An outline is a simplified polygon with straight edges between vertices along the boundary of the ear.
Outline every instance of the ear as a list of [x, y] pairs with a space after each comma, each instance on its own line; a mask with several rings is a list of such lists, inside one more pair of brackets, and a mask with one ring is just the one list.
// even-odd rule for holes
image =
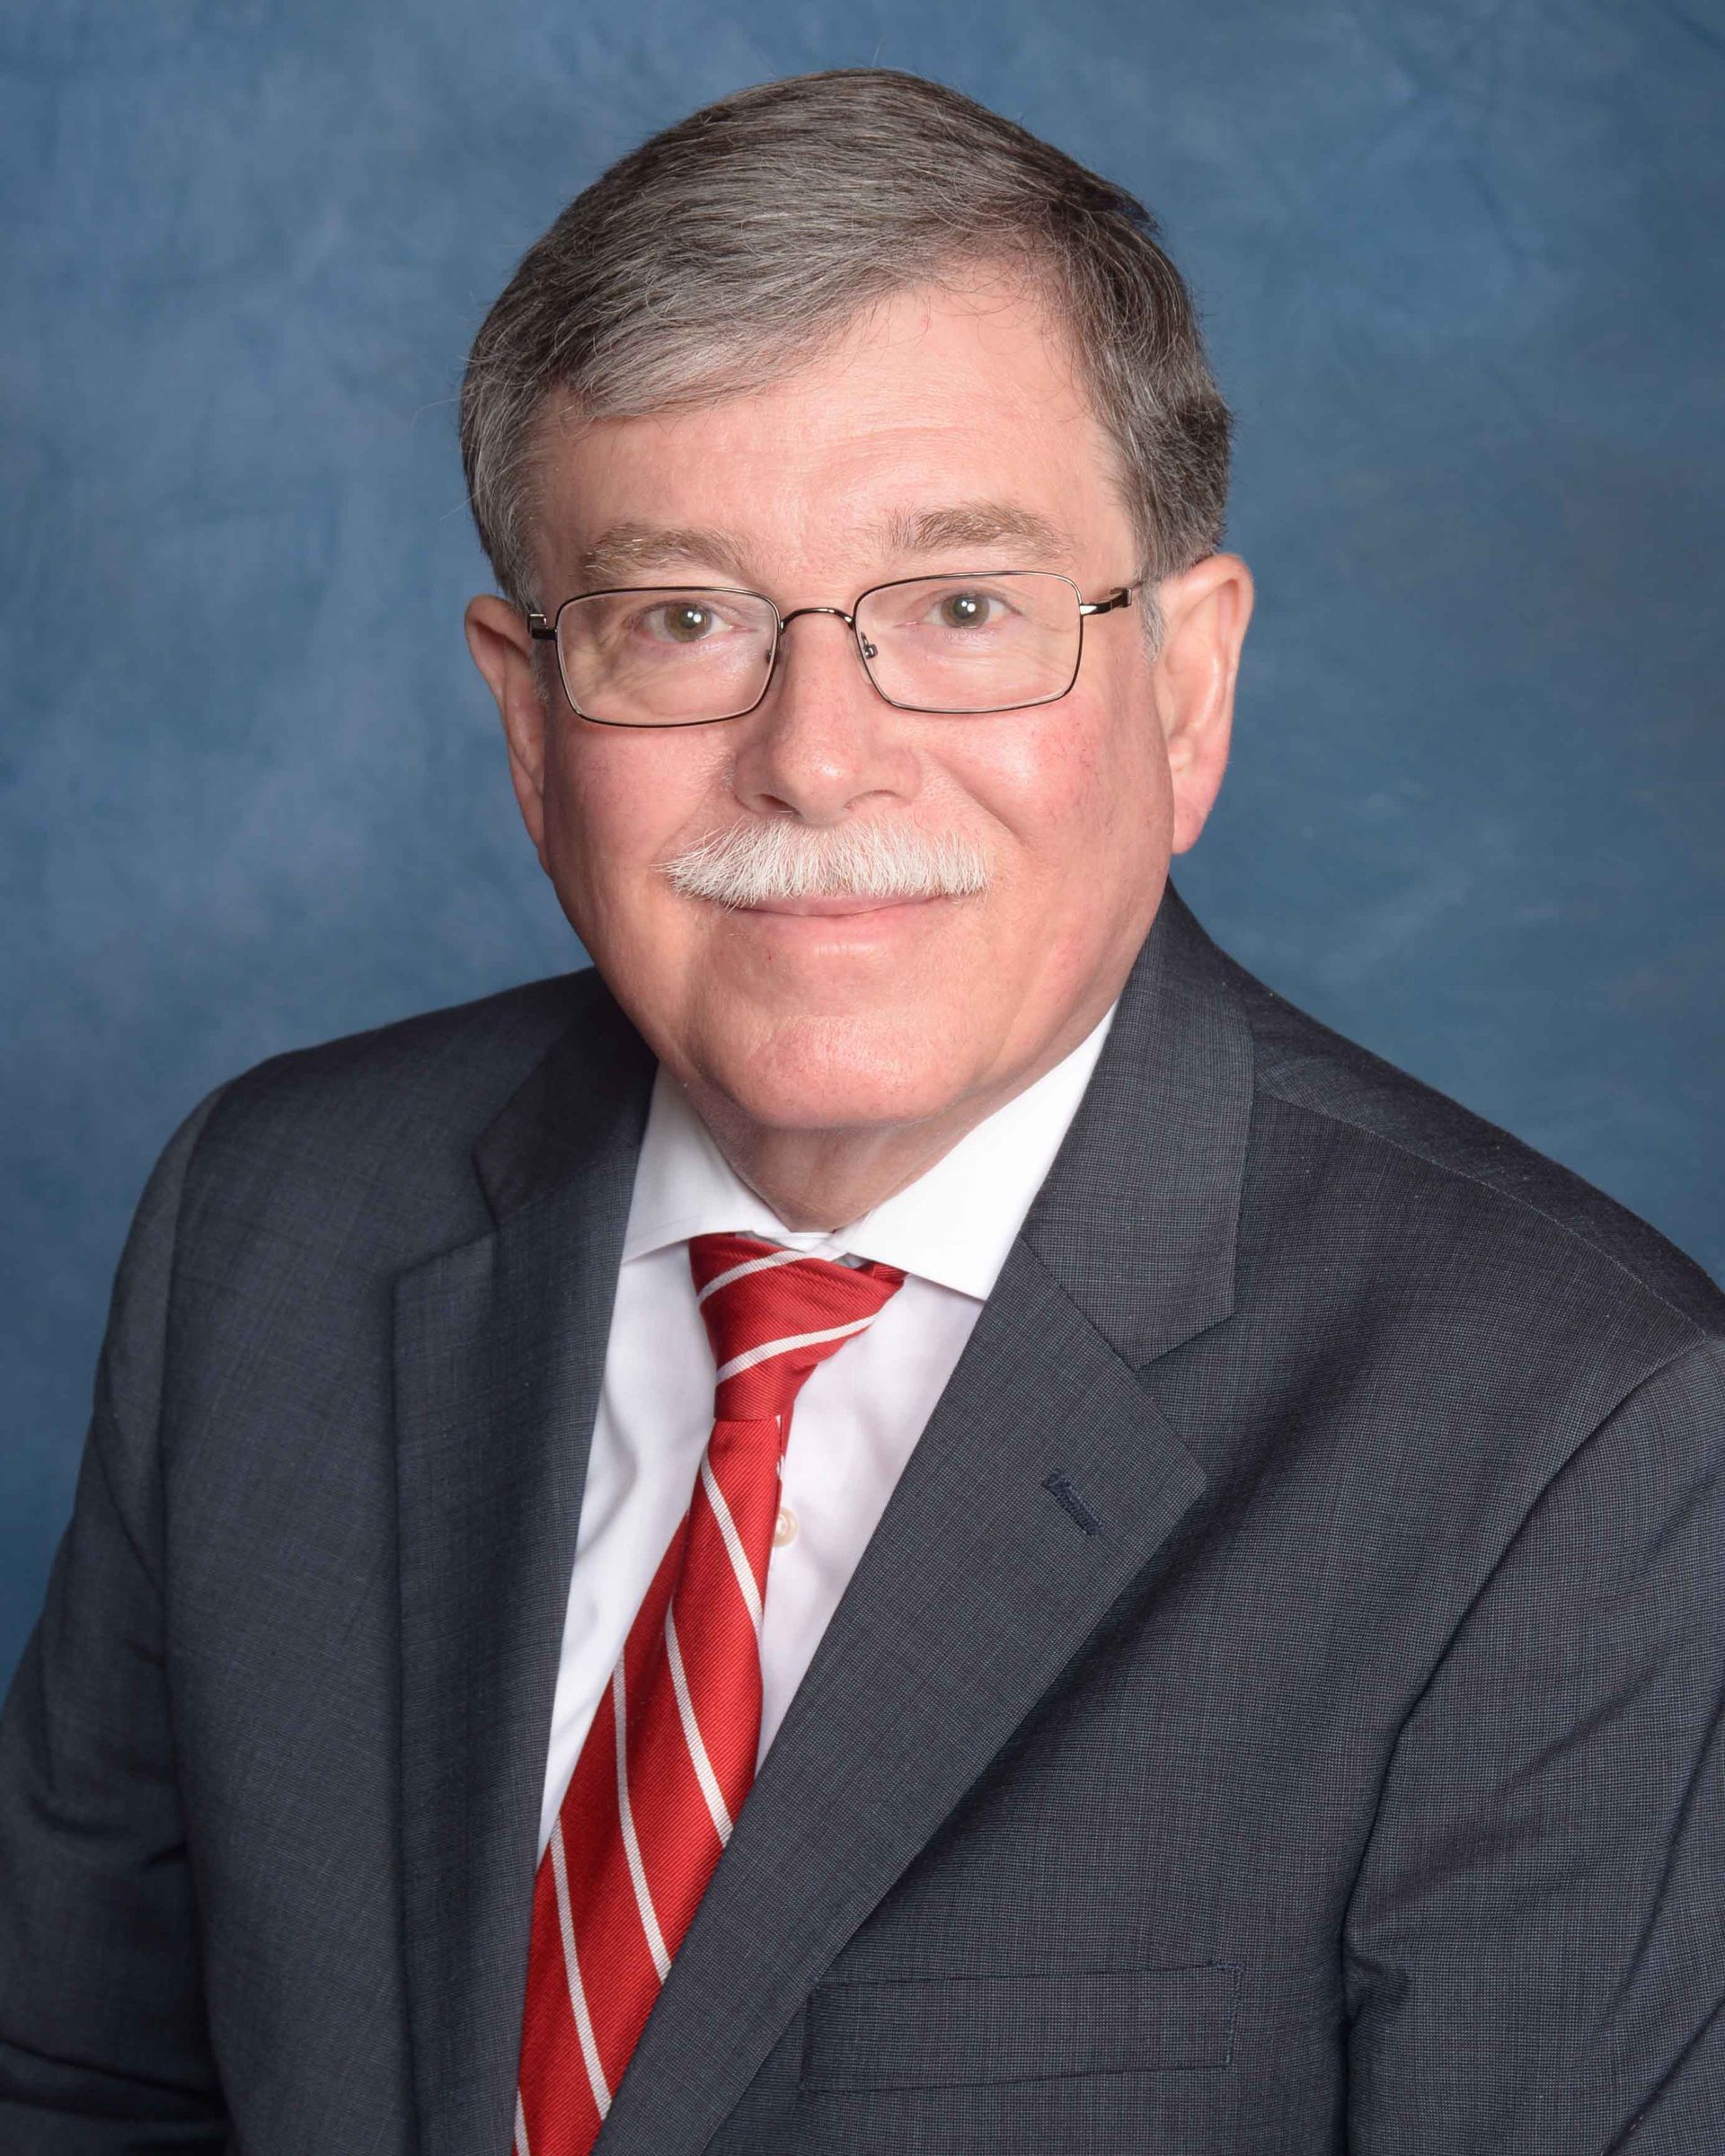
[[535, 661], [535, 641], [523, 614], [499, 596], [482, 594], [469, 602], [464, 620], [469, 652], [496, 701], [506, 738], [513, 786], [522, 817], [543, 868], [545, 864], [544, 792], [548, 713]]
[[1174, 806], [1172, 852], [1181, 853], [1195, 844], [1219, 790], [1227, 760], [1240, 653], [1252, 607], [1253, 589], [1250, 570], [1238, 556], [1218, 552], [1162, 581], [1156, 590], [1165, 623], [1163, 641], [1153, 671], [1154, 701], [1166, 747]]

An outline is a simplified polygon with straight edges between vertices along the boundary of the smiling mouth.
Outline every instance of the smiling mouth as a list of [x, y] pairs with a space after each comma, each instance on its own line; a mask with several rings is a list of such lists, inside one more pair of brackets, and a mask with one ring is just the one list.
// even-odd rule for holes
[[940, 894], [920, 894], [911, 897], [817, 896], [768, 900], [738, 909], [745, 913], [822, 919], [847, 917], [885, 911], [905, 911], [937, 903]]

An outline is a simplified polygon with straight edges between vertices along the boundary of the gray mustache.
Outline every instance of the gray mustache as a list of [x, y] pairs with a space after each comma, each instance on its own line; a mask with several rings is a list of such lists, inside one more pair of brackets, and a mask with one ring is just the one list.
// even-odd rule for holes
[[975, 841], [952, 834], [929, 835], [910, 823], [875, 820], [813, 828], [789, 816], [749, 819], [724, 827], [658, 865], [677, 892], [736, 908], [778, 901], [831, 897], [888, 900], [975, 895], [986, 888], [994, 868], [988, 851]]

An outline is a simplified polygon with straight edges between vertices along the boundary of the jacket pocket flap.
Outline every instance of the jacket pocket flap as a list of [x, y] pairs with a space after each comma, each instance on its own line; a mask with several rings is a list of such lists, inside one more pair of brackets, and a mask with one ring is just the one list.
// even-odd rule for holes
[[1086, 1974], [832, 1983], [817, 1987], [809, 2004], [801, 2083], [810, 2091], [942, 2086], [1101, 2073], [1225, 2068], [1230, 2063], [1237, 1969], [1222, 1964], [1190, 1967]]

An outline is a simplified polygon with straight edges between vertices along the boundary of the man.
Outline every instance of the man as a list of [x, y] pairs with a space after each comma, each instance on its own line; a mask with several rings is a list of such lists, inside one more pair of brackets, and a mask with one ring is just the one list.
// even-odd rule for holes
[[0, 1747], [0, 2143], [21, 2151], [832, 2152], [850, 2151], [1685, 2152], [1725, 2147], [1721, 1695], [1721, 1296], [1679, 1252], [1578, 1180], [1302, 1015], [1217, 951], [1165, 881], [1218, 790], [1251, 583], [1219, 542], [1227, 432], [1181, 285], [1137, 205], [1046, 146], [934, 84], [868, 71], [768, 84], [694, 115], [613, 169], [535, 247], [480, 333], [463, 402], [469, 484], [502, 589], [468, 610], [528, 834], [597, 968], [273, 1063], [199, 1108], [156, 1171], [122, 1268], [76, 1510]]

